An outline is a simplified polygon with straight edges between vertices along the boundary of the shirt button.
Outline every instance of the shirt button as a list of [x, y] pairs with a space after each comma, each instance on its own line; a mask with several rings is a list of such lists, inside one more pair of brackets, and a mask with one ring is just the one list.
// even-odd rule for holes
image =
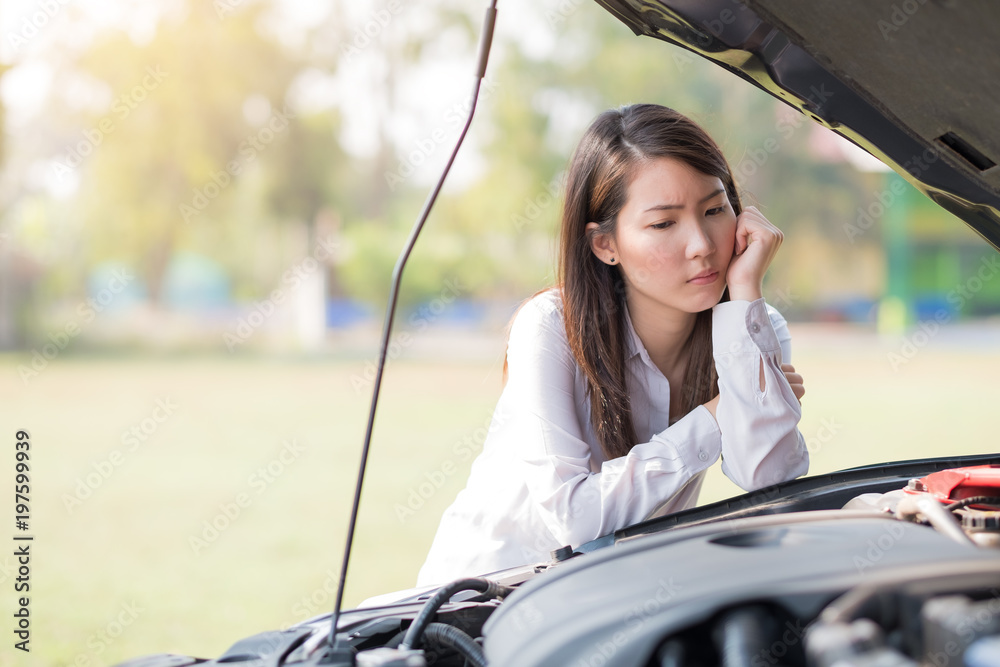
[[751, 326], [751, 331], [754, 333], [758, 333], [760, 330], [760, 325], [754, 322]]
[[703, 462], [708, 460], [708, 455], [706, 451], [702, 450], [700, 450], [698, 454], [698, 458]]

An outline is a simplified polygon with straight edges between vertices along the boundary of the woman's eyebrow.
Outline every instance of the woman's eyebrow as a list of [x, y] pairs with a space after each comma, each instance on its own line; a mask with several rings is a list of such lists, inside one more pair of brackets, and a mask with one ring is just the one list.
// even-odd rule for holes
[[[677, 209], [683, 208], [683, 206], [678, 204], [657, 204], [643, 211], [644, 212]], [[699, 200], [698, 204], [704, 203], [718, 195], [725, 192], [723, 188], [719, 188], [710, 193], [710, 194]]]

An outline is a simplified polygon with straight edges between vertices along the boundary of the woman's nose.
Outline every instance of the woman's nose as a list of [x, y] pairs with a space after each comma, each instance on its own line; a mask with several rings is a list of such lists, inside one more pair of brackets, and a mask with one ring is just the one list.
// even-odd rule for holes
[[699, 223], [692, 223], [687, 245], [687, 253], [689, 258], [694, 258], [709, 255], [715, 251], [715, 245], [712, 239], [703, 225]]

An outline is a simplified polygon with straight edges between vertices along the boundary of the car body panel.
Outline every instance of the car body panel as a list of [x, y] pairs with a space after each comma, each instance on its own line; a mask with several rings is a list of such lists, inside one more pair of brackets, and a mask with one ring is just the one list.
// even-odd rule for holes
[[590, 664], [597, 654], [609, 665], [646, 665], [665, 637], [705, 621], [727, 607], [763, 601], [786, 610], [796, 626], [804, 628], [836, 597], [883, 574], [910, 570], [914, 577], [945, 570], [960, 571], [969, 564], [977, 571], [987, 571], [1000, 584], [1000, 560], [995, 552], [956, 542], [929, 527], [905, 522], [873, 512], [830, 510], [755, 517], [679, 529], [633, 541], [614, 549], [591, 554], [522, 586], [489, 618], [484, 629], [486, 654], [491, 667]]

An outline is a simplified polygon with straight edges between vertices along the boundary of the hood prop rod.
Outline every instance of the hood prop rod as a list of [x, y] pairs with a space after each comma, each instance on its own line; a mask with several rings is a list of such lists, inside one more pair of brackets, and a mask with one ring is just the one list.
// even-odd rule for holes
[[477, 69], [467, 119], [439, 179], [427, 199], [394, 268], [382, 334], [378, 363], [355, 490], [335, 602], [331, 618], [328, 651], [321, 664], [354, 664], [353, 650], [345, 641], [341, 642], [337, 636], [337, 626], [340, 615], [346, 578], [371, 440], [376, 410], [403, 270], [412, 250], [434, 204], [469, 129], [475, 112], [480, 89], [485, 73], [497, 15], [496, 0], [491, 0], [486, 12], [478, 49]]

